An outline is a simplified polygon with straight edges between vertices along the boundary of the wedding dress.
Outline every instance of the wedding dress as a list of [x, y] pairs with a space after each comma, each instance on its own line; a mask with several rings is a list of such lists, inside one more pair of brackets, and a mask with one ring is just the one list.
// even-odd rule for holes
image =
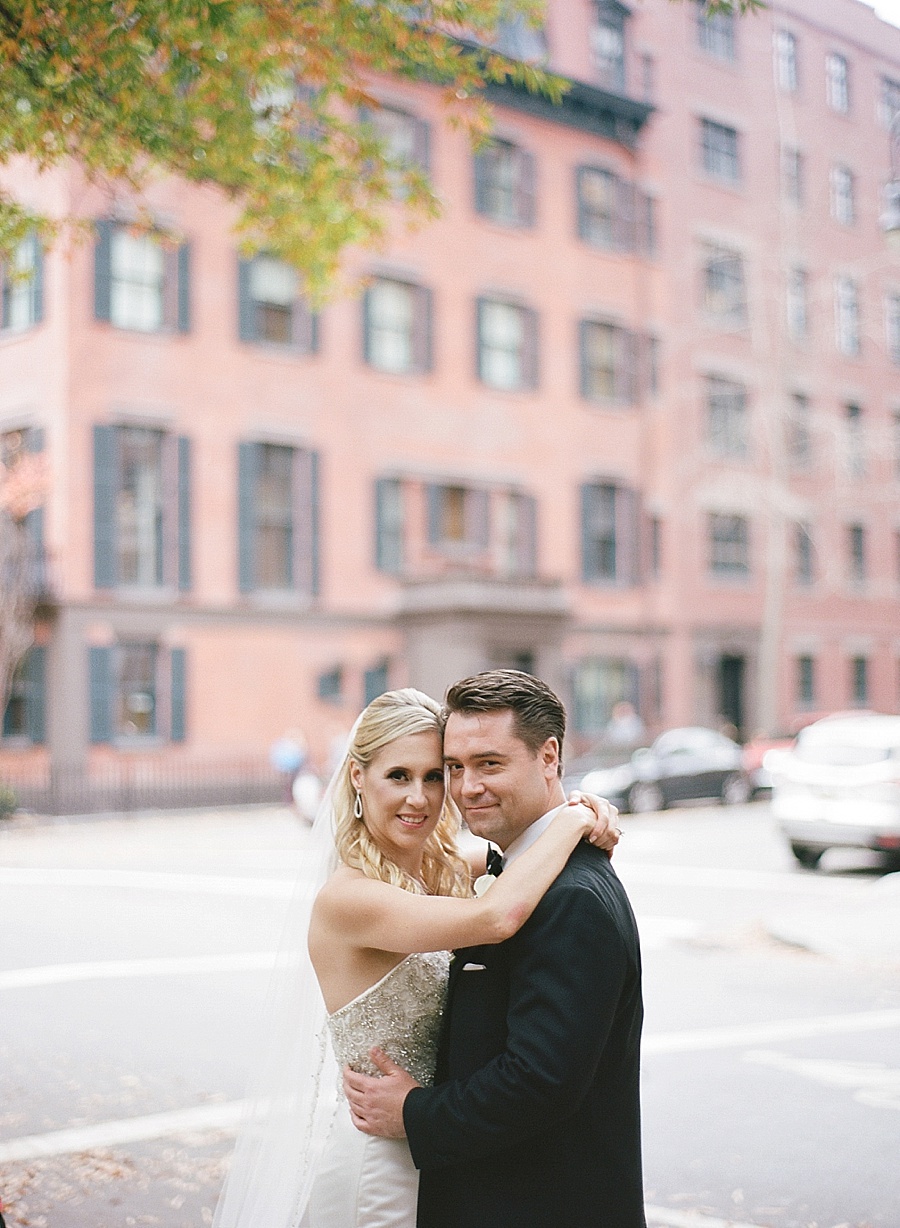
[[[432, 1084], [439, 1029], [444, 1006], [450, 955], [446, 952], [409, 954], [375, 984], [328, 1017], [327, 1023], [336, 1064], [374, 1075], [378, 1073], [368, 1054], [376, 1044], [424, 1085]], [[299, 1228], [415, 1228], [418, 1178], [406, 1141], [364, 1135], [353, 1126], [347, 1104], [342, 1095], [338, 1099], [327, 1140]]]

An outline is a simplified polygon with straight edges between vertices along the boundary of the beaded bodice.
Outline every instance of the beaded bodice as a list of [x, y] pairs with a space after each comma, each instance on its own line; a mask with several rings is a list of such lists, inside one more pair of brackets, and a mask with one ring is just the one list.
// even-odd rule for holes
[[350, 1065], [354, 1070], [371, 1075], [379, 1074], [369, 1058], [369, 1049], [375, 1045], [427, 1087], [433, 1080], [439, 1029], [444, 1007], [450, 960], [448, 951], [410, 954], [372, 986], [327, 1018], [332, 1044], [339, 1066]]

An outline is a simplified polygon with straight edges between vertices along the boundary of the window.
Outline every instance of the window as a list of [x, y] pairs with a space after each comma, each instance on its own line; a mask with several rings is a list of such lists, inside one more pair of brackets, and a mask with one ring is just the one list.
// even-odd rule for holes
[[475, 208], [478, 213], [492, 220], [510, 226], [527, 227], [535, 224], [535, 183], [534, 160], [531, 154], [508, 141], [494, 140], [474, 154], [475, 184]]
[[801, 655], [796, 658], [796, 700], [799, 707], [813, 707], [816, 699], [815, 658], [810, 655]]
[[45, 689], [46, 649], [35, 644], [19, 662], [12, 676], [9, 695], [2, 719], [2, 738], [38, 744], [45, 743]]
[[581, 395], [590, 401], [629, 403], [635, 400], [637, 341], [636, 335], [613, 324], [590, 321], [580, 321], [581, 374]]
[[428, 544], [444, 553], [469, 555], [486, 551], [490, 541], [490, 498], [486, 490], [455, 484], [429, 484], [426, 488], [428, 519]]
[[798, 522], [795, 526], [795, 580], [799, 585], [808, 586], [814, 582], [815, 576], [815, 563], [814, 546], [810, 525]]
[[578, 227], [580, 237], [594, 246], [613, 249], [628, 250], [634, 246], [634, 214], [635, 198], [633, 186], [605, 168], [578, 167], [577, 174]]
[[702, 268], [702, 302], [705, 311], [714, 322], [727, 326], [740, 326], [746, 322], [747, 314], [746, 291], [743, 256], [738, 252], [723, 248], [710, 246], [706, 250]]
[[376, 544], [375, 549], [376, 566], [379, 570], [392, 574], [401, 574], [404, 568], [405, 510], [404, 504], [403, 485], [399, 479], [382, 478], [376, 480], [375, 487]]
[[706, 382], [707, 438], [712, 449], [720, 456], [741, 459], [748, 455], [748, 422], [746, 389], [743, 385], [718, 376], [708, 376]]
[[124, 744], [166, 739], [175, 742], [185, 740], [186, 684], [186, 654], [183, 648], [166, 648], [154, 642], [126, 641], [107, 647], [89, 647], [90, 704], [90, 737], [92, 743], [116, 742]]
[[808, 275], [805, 269], [796, 267], [789, 270], [787, 285], [786, 310], [788, 335], [794, 342], [803, 342], [808, 338], [809, 328], [808, 303]]
[[900, 81], [882, 76], [881, 83], [881, 104], [880, 108], [881, 120], [885, 127], [889, 129], [900, 112]]
[[260, 255], [252, 259], [238, 261], [239, 335], [242, 341], [260, 342], [291, 349], [300, 353], [313, 353], [318, 347], [318, 321], [300, 296], [297, 273], [292, 267], [270, 256]]
[[8, 262], [0, 263], [0, 294], [2, 298], [2, 313], [0, 317], [0, 332], [20, 332], [41, 321], [43, 317], [43, 254], [41, 244], [34, 234], [19, 242]]
[[709, 12], [706, 0], [696, 0], [696, 24], [698, 44], [702, 50], [715, 57], [732, 63], [736, 59], [735, 17], [733, 12]]
[[594, 20], [590, 30], [590, 49], [596, 80], [603, 88], [615, 92], [624, 92], [626, 84], [625, 55], [625, 24], [629, 9], [613, 0], [597, 0]]
[[802, 206], [804, 199], [804, 160], [802, 152], [795, 147], [783, 146], [781, 152], [781, 169], [782, 193], [785, 200], [797, 207]]
[[637, 710], [639, 694], [639, 676], [638, 667], [627, 659], [598, 657], [584, 659], [576, 664], [573, 677], [573, 724], [578, 733], [586, 735], [598, 735], [605, 731], [616, 704], [626, 700]]
[[500, 20], [497, 25], [493, 41], [493, 45], [497, 50], [513, 59], [528, 63], [542, 63], [546, 61], [548, 54], [547, 40], [543, 27], [537, 27], [528, 22], [522, 14], [514, 17]]
[[109, 221], [97, 223], [97, 244], [95, 250], [95, 317], [123, 329], [141, 332], [188, 331], [190, 326], [189, 313], [190, 250], [188, 245], [175, 246], [166, 243], [162, 235], [141, 233]]
[[480, 298], [477, 304], [478, 375], [482, 382], [493, 388], [509, 391], [537, 388], [537, 314], [530, 309], [510, 303]]
[[857, 586], [865, 583], [867, 570], [865, 525], [860, 524], [849, 524], [846, 529], [847, 539], [847, 549], [848, 579], [852, 585]]
[[861, 407], [857, 404], [851, 403], [845, 406], [846, 449], [845, 454], [846, 468], [847, 472], [851, 477], [858, 478], [864, 476], [866, 468], [865, 446], [863, 426], [863, 415]]
[[885, 327], [887, 348], [890, 359], [896, 365], [900, 365], [900, 293], [893, 292], [887, 295], [885, 301]]
[[835, 310], [836, 344], [840, 353], [849, 357], [858, 357], [861, 349], [859, 292], [856, 281], [848, 276], [840, 275], [835, 278]]
[[[429, 126], [426, 122], [402, 110], [386, 106], [365, 112], [364, 118], [371, 124], [382, 143], [386, 155], [399, 177], [411, 170], [427, 171], [429, 166]], [[403, 195], [402, 185], [398, 182], [397, 195]]]
[[750, 571], [749, 548], [749, 525], [745, 516], [713, 513], [708, 517], [709, 569], [712, 575], [716, 577], [746, 578]]
[[837, 53], [829, 53], [826, 58], [826, 93], [828, 104], [835, 111], [844, 114], [849, 113], [850, 107], [849, 65], [845, 56]]
[[[28, 561], [32, 596], [39, 596], [49, 592], [44, 537], [45, 507], [41, 502], [25, 513], [22, 523], [30, 556]], [[22, 461], [27, 463], [27, 457], [44, 452], [44, 432], [42, 428], [29, 427], [3, 432], [0, 436], [0, 465], [11, 471]]]
[[381, 660], [368, 669], [364, 670], [364, 702], [366, 706], [388, 689], [389, 683], [389, 661]]
[[797, 40], [795, 35], [791, 32], [780, 28], [775, 33], [774, 43], [776, 79], [779, 88], [786, 92], [796, 92], [798, 88], [798, 73]]
[[639, 560], [638, 555], [639, 506], [637, 491], [611, 483], [589, 483], [581, 487], [582, 577], [585, 582], [630, 585], [638, 583]]
[[791, 396], [788, 409], [787, 432], [788, 459], [794, 468], [804, 470], [811, 468], [812, 457], [811, 411], [809, 398], [805, 394], [796, 393]]
[[366, 363], [380, 370], [397, 374], [425, 373], [431, 369], [431, 293], [426, 287], [378, 277], [367, 289], [363, 302], [364, 324], [364, 350]]
[[187, 591], [191, 586], [191, 512], [190, 499], [191, 441], [148, 426], [95, 426], [94, 431], [94, 571], [96, 588], [131, 586], [143, 588], [168, 587]]
[[292, 592], [312, 596], [318, 592], [318, 454], [307, 449], [272, 443], [240, 443], [238, 453], [238, 554], [240, 591]]
[[738, 134], [735, 129], [707, 119], [701, 119], [701, 143], [702, 165], [706, 173], [718, 179], [735, 184], [740, 178], [740, 169], [738, 143]]
[[869, 705], [869, 678], [868, 659], [863, 656], [856, 656], [851, 659], [851, 698], [854, 706], [865, 707]]
[[852, 225], [855, 220], [855, 206], [854, 175], [846, 166], [835, 166], [831, 168], [830, 183], [831, 215], [834, 220], [844, 225]]

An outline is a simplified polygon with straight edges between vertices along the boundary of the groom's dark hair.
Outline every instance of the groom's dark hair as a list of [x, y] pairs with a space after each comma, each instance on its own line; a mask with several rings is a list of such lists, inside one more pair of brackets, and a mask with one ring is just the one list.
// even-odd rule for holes
[[499, 669], [478, 674], [455, 683], [447, 692], [444, 706], [445, 718], [453, 713], [464, 715], [512, 710], [515, 733], [535, 755], [550, 737], [556, 738], [559, 749], [559, 775], [562, 776], [562, 753], [566, 724], [565, 708], [557, 695], [541, 680], [527, 673], [515, 670]]

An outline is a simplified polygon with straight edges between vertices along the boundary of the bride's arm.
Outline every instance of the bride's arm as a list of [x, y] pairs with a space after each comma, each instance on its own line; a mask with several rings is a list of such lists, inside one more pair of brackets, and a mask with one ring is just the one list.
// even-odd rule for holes
[[397, 887], [350, 872], [338, 871], [320, 893], [314, 906], [318, 922], [357, 946], [404, 954], [502, 942], [520, 929], [563, 867], [576, 844], [595, 829], [597, 822], [594, 812], [581, 805], [561, 805], [550, 825], [535, 843], [515, 860], [480, 899], [416, 895]]

